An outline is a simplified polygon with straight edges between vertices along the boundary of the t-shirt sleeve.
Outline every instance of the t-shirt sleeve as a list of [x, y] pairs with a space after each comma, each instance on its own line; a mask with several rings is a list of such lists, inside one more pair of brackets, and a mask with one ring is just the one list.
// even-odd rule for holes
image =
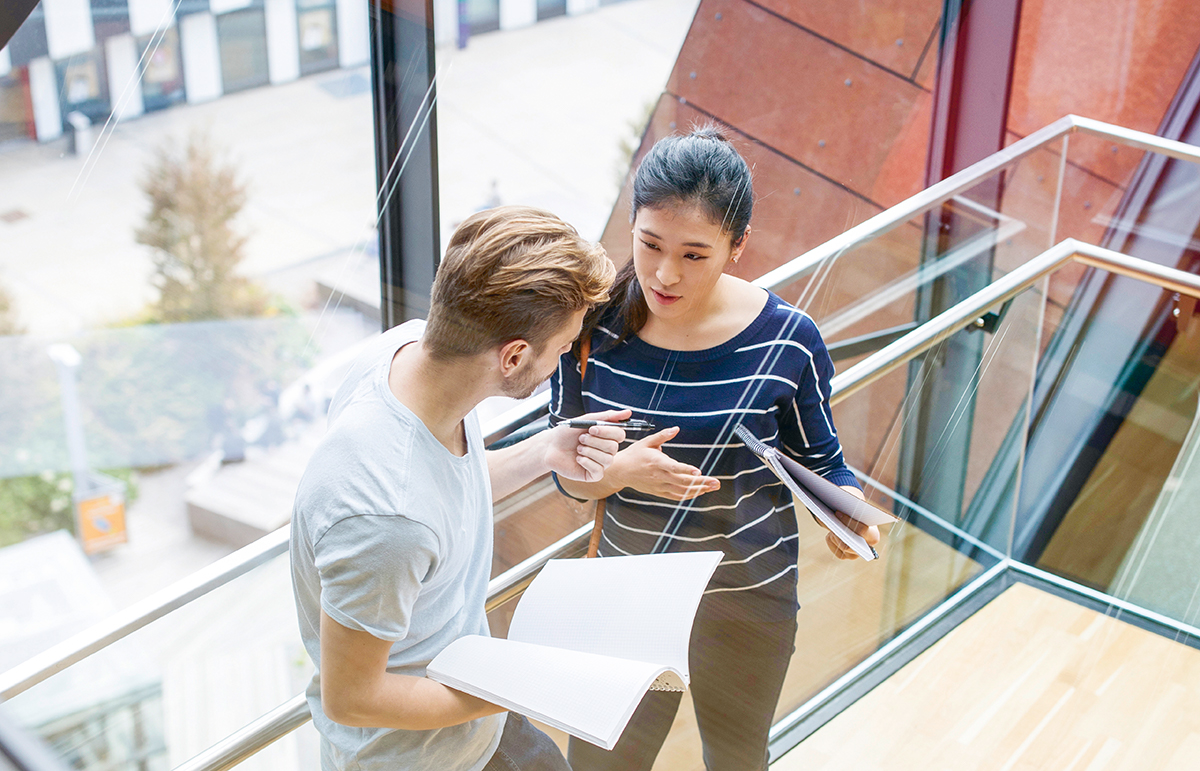
[[793, 402], [780, 412], [780, 440], [782, 449], [807, 468], [838, 485], [859, 486], [854, 475], [845, 464], [841, 446], [834, 423], [830, 400], [834, 366], [820, 334], [810, 322], [808, 335], [801, 342], [811, 355], [799, 375], [798, 386]]
[[558, 367], [551, 379], [551, 392], [550, 409], [552, 421], [563, 418], [573, 418], [585, 413], [582, 397], [582, 385], [578, 361], [573, 353], [569, 351], [560, 357]]
[[426, 526], [404, 517], [393, 515], [357, 515], [340, 520], [327, 530], [314, 546], [316, 567], [320, 577], [322, 610], [339, 624], [393, 643], [406, 637], [422, 583], [437, 565], [439, 549], [436, 534]]

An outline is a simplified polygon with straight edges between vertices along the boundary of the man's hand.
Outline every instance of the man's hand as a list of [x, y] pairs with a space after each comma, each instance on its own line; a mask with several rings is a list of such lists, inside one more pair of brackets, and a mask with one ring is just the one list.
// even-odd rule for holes
[[[561, 478], [589, 483], [601, 480], [607, 468], [611, 466], [621, 442], [625, 440], [625, 430], [617, 426], [596, 425], [585, 429], [573, 429], [566, 426], [559, 426], [548, 430], [549, 442], [546, 448], [545, 461], [547, 467]], [[626, 409], [619, 411], [608, 411], [581, 415], [579, 419], [606, 421], [619, 421], [629, 419], [631, 411]]]
[[[873, 547], [880, 542], [880, 534], [877, 526], [869, 526], [856, 520], [841, 512], [834, 513], [848, 528], [862, 537], [867, 543]], [[828, 532], [825, 539], [828, 547], [835, 557], [842, 560], [851, 560], [858, 559], [858, 554], [845, 544], [832, 532]], [[852, 486], [842, 486], [843, 489], [861, 499], [866, 500], [860, 488]]]

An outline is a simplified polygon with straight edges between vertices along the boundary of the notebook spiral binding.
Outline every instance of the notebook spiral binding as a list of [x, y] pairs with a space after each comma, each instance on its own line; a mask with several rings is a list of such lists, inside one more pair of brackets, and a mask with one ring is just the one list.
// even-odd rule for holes
[[748, 448], [757, 455], [762, 456], [767, 455], [772, 448], [758, 439], [744, 425], [740, 424], [734, 428], [735, 433], [745, 444]]

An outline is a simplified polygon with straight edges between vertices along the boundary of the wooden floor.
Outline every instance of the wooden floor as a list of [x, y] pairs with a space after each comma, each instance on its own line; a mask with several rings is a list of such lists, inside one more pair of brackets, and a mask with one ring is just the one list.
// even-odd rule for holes
[[772, 765], [772, 771], [824, 771], [886, 769], [890, 771], [1179, 771], [1200, 769], [1200, 651], [1024, 585], [1014, 585], [946, 637]]
[[[872, 563], [838, 561], [829, 553], [824, 541], [824, 530], [802, 517], [799, 567], [800, 609], [796, 647], [776, 713], [776, 720], [792, 711], [879, 647], [880, 643], [914, 621], [981, 570], [981, 566], [915, 527], [904, 524], [887, 528], [880, 550], [882, 559]], [[701, 744], [690, 696], [686, 692], [670, 733], [654, 765], [654, 771], [704, 771]], [[508, 628], [501, 608], [489, 616], [494, 635]], [[564, 748], [567, 736], [553, 729], [545, 729]]]

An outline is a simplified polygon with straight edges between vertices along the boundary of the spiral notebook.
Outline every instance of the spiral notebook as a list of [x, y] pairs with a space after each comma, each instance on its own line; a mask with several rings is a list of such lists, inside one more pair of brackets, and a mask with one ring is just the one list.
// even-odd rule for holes
[[758, 439], [742, 425], [735, 427], [735, 433], [755, 455], [759, 457], [788, 488], [796, 499], [858, 555], [865, 560], [875, 560], [878, 555], [872, 546], [834, 515], [834, 511], [839, 511], [864, 524], [878, 526], [897, 521], [897, 517], [862, 500], [803, 466], [799, 463]]
[[468, 635], [447, 646], [427, 667], [428, 678], [538, 720], [606, 749], [613, 748], [646, 690], [684, 690], [688, 683], [688, 645], [692, 626], [703, 592], [724, 553], [709, 551], [550, 561], [525, 591], [515, 611], [507, 639]]

